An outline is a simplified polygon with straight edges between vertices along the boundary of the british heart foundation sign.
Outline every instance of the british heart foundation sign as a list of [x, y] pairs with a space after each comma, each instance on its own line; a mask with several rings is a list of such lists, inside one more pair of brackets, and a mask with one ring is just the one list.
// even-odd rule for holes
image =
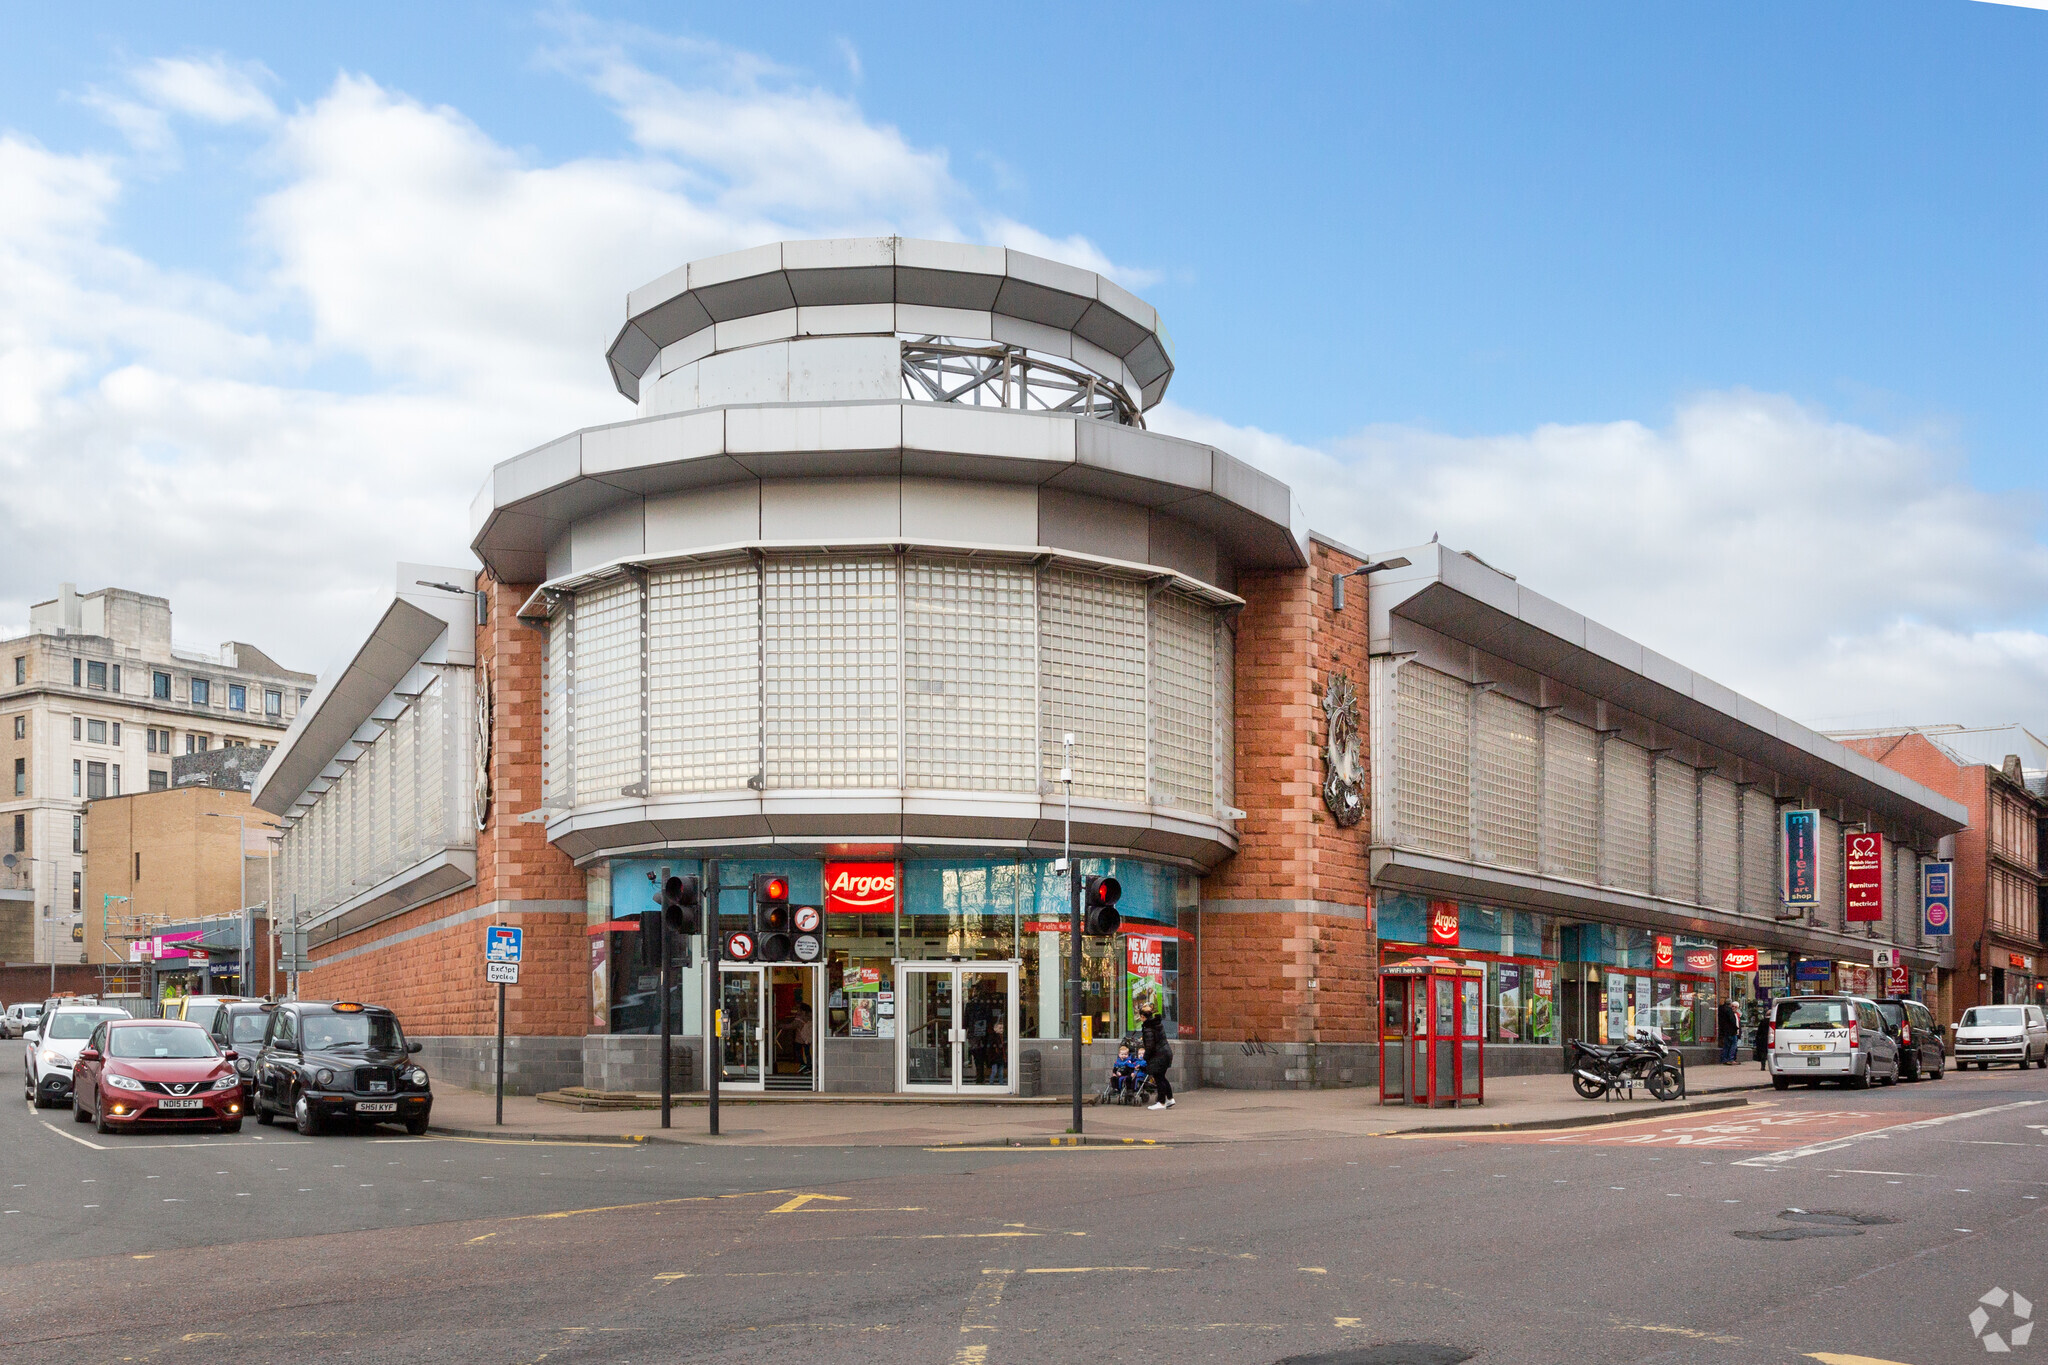
[[894, 862], [827, 862], [824, 869], [825, 909], [828, 914], [893, 914], [897, 893], [897, 870]]
[[1872, 832], [1849, 832], [1845, 837], [1846, 919], [1851, 922], [1877, 922], [1883, 919], [1882, 872], [1884, 857], [1884, 835]]
[[1444, 947], [1457, 947], [1459, 942], [1459, 920], [1458, 903], [1451, 901], [1436, 901], [1430, 903], [1429, 943], [1433, 946]]

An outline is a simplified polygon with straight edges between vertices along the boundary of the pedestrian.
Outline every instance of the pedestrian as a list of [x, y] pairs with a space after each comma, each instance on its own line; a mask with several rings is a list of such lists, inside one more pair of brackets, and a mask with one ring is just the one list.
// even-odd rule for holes
[[1771, 1002], [1766, 998], [1760, 998], [1758, 1002], [1754, 1041], [1754, 1055], [1764, 1073], [1770, 1072], [1770, 1061], [1768, 1047], [1770, 1029], [1769, 1020], [1771, 1012]]
[[1172, 1062], [1172, 1048], [1166, 1036], [1156, 999], [1148, 995], [1141, 1006], [1142, 1019], [1141, 1037], [1146, 1069], [1156, 1088], [1156, 1099], [1148, 1108], [1158, 1110], [1173, 1107], [1175, 1100], [1167, 1074]]
[[1731, 998], [1724, 998], [1721, 1002], [1717, 1014], [1717, 1023], [1720, 1042], [1720, 1062], [1724, 1065], [1736, 1065], [1741, 1031], [1740, 1013]]

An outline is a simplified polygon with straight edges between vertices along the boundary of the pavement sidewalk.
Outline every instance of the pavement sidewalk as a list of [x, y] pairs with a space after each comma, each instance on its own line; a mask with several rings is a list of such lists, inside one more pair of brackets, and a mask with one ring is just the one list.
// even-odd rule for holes
[[[444, 1136], [562, 1141], [660, 1141], [727, 1146], [1032, 1146], [1069, 1144], [1070, 1107], [1064, 1100], [962, 1100], [895, 1097], [722, 1097], [720, 1137], [710, 1138], [702, 1095], [678, 1099], [669, 1130], [661, 1130], [655, 1109], [584, 1113], [521, 1096], [506, 1096], [503, 1127], [494, 1126], [492, 1094], [443, 1088], [435, 1096], [432, 1130]], [[1558, 1128], [1679, 1114], [1746, 1104], [1743, 1092], [1769, 1085], [1756, 1069], [1695, 1067], [1685, 1100], [1586, 1101], [1576, 1097], [1565, 1075], [1490, 1079], [1485, 1106], [1436, 1110], [1379, 1104], [1376, 1090], [1363, 1088], [1308, 1091], [1198, 1089], [1181, 1091], [1174, 1109], [1155, 1112], [1133, 1106], [1089, 1106], [1083, 1112], [1087, 1143], [1210, 1143], [1403, 1133]]]

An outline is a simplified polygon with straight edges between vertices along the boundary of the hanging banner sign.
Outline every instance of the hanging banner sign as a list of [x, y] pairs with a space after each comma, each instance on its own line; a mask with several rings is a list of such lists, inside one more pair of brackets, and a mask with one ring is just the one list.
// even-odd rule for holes
[[1429, 941], [1432, 946], [1447, 947], [1457, 947], [1459, 943], [1459, 915], [1457, 902], [1448, 901], [1430, 902], [1431, 916], [1429, 930]]
[[1758, 966], [1758, 954], [1755, 948], [1725, 948], [1721, 955], [1721, 966], [1723, 971], [1729, 973], [1745, 973], [1757, 971]]
[[1909, 968], [1903, 963], [1896, 963], [1888, 971], [1888, 994], [1894, 996], [1906, 996], [1910, 991]]
[[1818, 840], [1820, 811], [1811, 809], [1787, 809], [1781, 813], [1782, 868], [1781, 899], [1785, 905], [1806, 908], [1817, 907], [1819, 898], [1818, 879]]
[[1846, 919], [1850, 922], [1880, 922], [1883, 918], [1883, 869], [1885, 854], [1884, 835], [1872, 832], [1852, 832], [1845, 835]]
[[897, 865], [892, 862], [827, 862], [824, 867], [825, 911], [832, 914], [894, 914], [897, 896]]
[[1675, 963], [1673, 941], [1669, 936], [1656, 936], [1654, 944], [1654, 964], [1657, 969], [1671, 969]]
[[1953, 863], [1945, 861], [1931, 861], [1922, 864], [1922, 908], [1924, 933], [1929, 936], [1953, 936]]

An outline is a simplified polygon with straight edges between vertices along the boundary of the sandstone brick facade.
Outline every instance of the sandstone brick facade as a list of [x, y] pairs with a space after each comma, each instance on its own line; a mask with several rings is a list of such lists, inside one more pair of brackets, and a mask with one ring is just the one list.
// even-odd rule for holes
[[488, 623], [476, 628], [477, 658], [489, 675], [493, 704], [490, 812], [477, 838], [477, 883], [314, 951], [316, 966], [301, 977], [302, 997], [369, 999], [397, 1010], [411, 1034], [436, 1037], [492, 1034], [496, 1028], [496, 989], [483, 978], [483, 943], [489, 923], [523, 926], [524, 954], [520, 985], [508, 987], [506, 1028], [509, 1035], [544, 1037], [582, 1036], [586, 1029], [589, 996], [584, 874], [547, 841], [544, 825], [517, 823], [516, 816], [541, 804], [543, 636], [514, 615], [536, 586], [498, 583], [480, 575], [479, 587], [488, 597]]

